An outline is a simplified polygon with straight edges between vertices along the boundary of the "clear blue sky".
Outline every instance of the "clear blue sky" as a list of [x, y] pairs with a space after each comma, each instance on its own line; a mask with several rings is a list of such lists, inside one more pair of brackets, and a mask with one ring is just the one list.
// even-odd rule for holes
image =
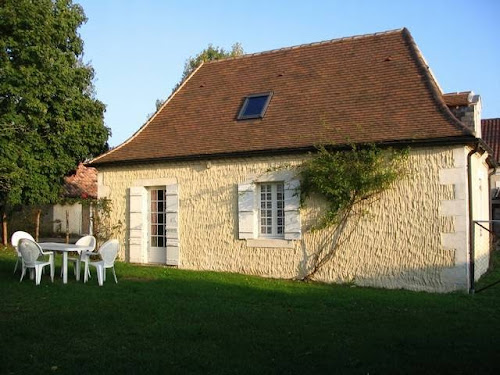
[[500, 117], [500, 0], [453, 1], [435, 0], [383, 0], [303, 1], [267, 0], [243, 1], [193, 0], [189, 1], [145, 0], [74, 0], [84, 8], [89, 21], [79, 29], [85, 44], [84, 60], [91, 63], [96, 72], [96, 96], [107, 105], [105, 124], [112, 129], [111, 146], [117, 146], [128, 138], [143, 125], [150, 113], [154, 112], [156, 99], [166, 99], [181, 76], [185, 61], [211, 44], [228, 49], [236, 42], [241, 42], [246, 54], [301, 44], [408, 27], [444, 92], [471, 91], [481, 95], [483, 102], [483, 118]]

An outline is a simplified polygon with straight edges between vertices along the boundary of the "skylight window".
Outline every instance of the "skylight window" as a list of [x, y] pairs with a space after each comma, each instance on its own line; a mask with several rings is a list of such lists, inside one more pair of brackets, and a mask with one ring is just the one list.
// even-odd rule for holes
[[272, 96], [271, 92], [268, 93], [254, 94], [246, 97], [244, 102], [240, 110], [238, 117], [239, 120], [246, 119], [263, 118]]

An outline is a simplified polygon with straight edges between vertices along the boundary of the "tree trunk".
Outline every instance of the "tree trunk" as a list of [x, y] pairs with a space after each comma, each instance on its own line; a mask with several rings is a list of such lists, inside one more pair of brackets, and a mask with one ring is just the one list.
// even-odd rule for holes
[[7, 246], [8, 242], [8, 227], [7, 216], [5, 212], [3, 212], [2, 215], [2, 242], [4, 246]]
[[68, 245], [69, 241], [69, 213], [70, 212], [66, 211], [66, 242]]
[[36, 213], [35, 234], [35, 241], [38, 242], [39, 242], [40, 221], [41, 211], [41, 209], [37, 209]]

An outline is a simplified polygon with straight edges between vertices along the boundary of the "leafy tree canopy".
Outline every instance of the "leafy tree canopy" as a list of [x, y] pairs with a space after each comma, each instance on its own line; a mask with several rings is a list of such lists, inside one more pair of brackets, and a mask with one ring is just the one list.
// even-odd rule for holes
[[[244, 51], [240, 43], [236, 43], [232, 45], [231, 50], [227, 51], [223, 48], [219, 47], [215, 47], [211, 44], [194, 57], [191, 57], [186, 60], [181, 80], [176, 84], [172, 90], [172, 93], [176, 91], [180, 86], [199, 65], [204, 62], [226, 58], [240, 56], [244, 54]], [[147, 114], [147, 118], [149, 119], [158, 111], [165, 101], [164, 99], [156, 99], [155, 106], [155, 112]]]
[[99, 154], [106, 150], [110, 130], [104, 126], [103, 115], [106, 106], [95, 98], [93, 87], [94, 69], [88, 64], [83, 63], [83, 42], [76, 30], [87, 20], [82, 8], [70, 0], [0, 0], [0, 208], [10, 205], [51, 203], [58, 198], [63, 176], [75, 168], [79, 162]]
[[217, 60], [230, 57], [235, 57], [243, 55], [244, 51], [240, 43], [238, 42], [232, 45], [231, 50], [228, 51], [223, 48], [219, 47], [215, 47], [210, 43], [207, 48], [203, 50], [194, 57], [191, 57], [186, 60], [183, 73], [180, 82], [174, 87], [173, 92], [177, 89], [202, 62]]

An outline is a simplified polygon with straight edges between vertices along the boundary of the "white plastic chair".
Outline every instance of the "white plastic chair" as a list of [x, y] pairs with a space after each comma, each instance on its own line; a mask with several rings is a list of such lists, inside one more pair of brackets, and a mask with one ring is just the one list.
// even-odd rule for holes
[[[74, 262], [74, 273], [78, 282], [80, 279], [80, 271], [81, 263], [87, 256], [83, 250], [77, 257], [68, 257], [68, 262]], [[94, 236], [88, 235], [79, 239], [75, 244], [78, 245], [88, 246], [92, 246], [92, 249], [86, 252], [94, 252], [96, 245], [96, 240]], [[61, 268], [61, 277], [63, 270]]]
[[21, 270], [22, 268], [22, 258], [21, 254], [18, 249], [18, 244], [20, 240], [21, 239], [26, 238], [31, 240], [34, 241], [34, 239], [29, 233], [22, 231], [18, 231], [14, 232], [11, 238], [11, 243], [12, 245], [15, 249], [17, 253], [17, 258], [13, 273], [15, 274], [19, 262], [21, 262]]
[[[114, 239], [115, 240], [108, 240], [102, 245], [97, 253], [91, 252], [85, 252], [85, 257], [81, 260], [85, 262], [84, 283], [88, 281], [89, 268], [89, 264], [95, 267], [97, 272], [98, 280], [99, 285], [102, 286], [104, 281], [106, 280], [106, 269], [110, 268], [112, 269], [115, 281], [117, 284], [117, 280], [116, 273], [114, 267], [114, 263], [119, 251], [119, 244], [118, 240]], [[90, 261], [90, 256], [92, 256], [99, 255], [102, 260], [94, 261]]]
[[[54, 254], [52, 251], [48, 251], [44, 252], [41, 248], [36, 242], [32, 240], [27, 238], [19, 239], [18, 245], [18, 249], [22, 257], [22, 272], [21, 276], [20, 281], [21, 282], [26, 272], [26, 268], [35, 269], [35, 278], [36, 286], [40, 284], [43, 267], [50, 266], [50, 272], [52, 283], [54, 280]], [[49, 256], [48, 260], [38, 260], [43, 256]]]

